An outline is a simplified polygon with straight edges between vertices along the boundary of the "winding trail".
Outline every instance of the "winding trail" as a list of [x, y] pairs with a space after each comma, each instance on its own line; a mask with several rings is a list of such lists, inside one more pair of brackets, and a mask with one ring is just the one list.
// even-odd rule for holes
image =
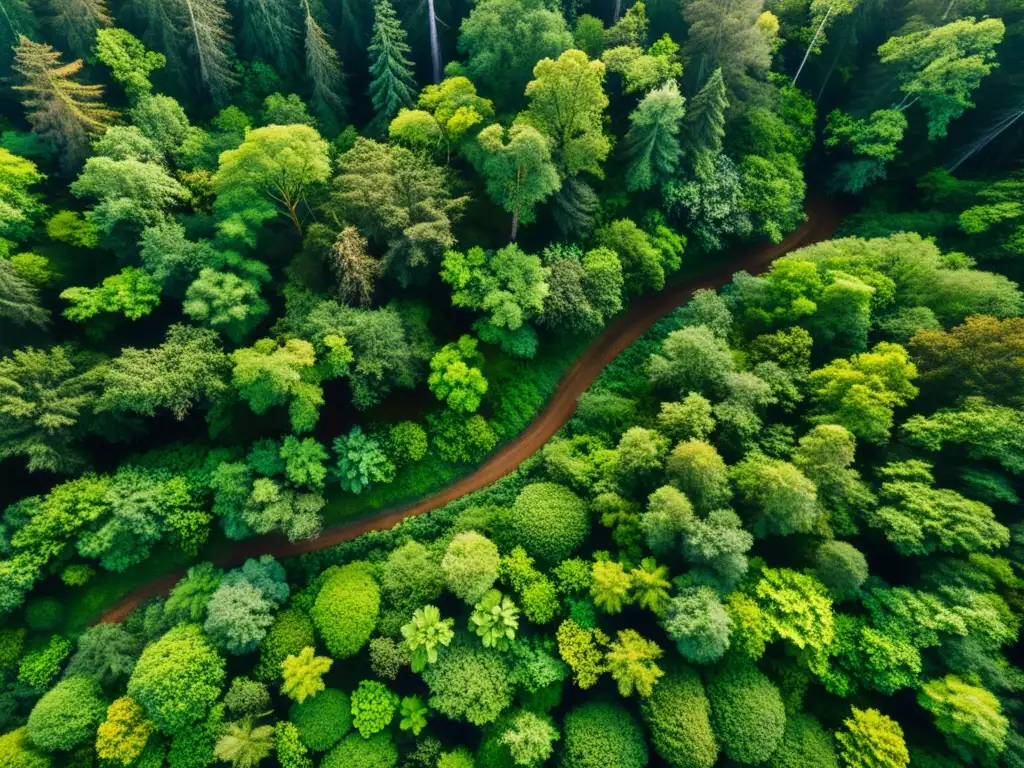
[[[320, 550], [355, 538], [369, 531], [391, 528], [401, 520], [433, 510], [467, 494], [478, 490], [501, 478], [542, 447], [572, 416], [578, 396], [584, 392], [607, 365], [662, 317], [687, 300], [698, 289], [718, 289], [730, 282], [734, 272], [745, 270], [754, 274], [766, 271], [773, 260], [797, 248], [829, 239], [837, 230], [843, 218], [842, 212], [825, 201], [815, 201], [808, 204], [807, 221], [778, 244], [746, 249], [734, 260], [718, 269], [668, 287], [660, 293], [643, 297], [630, 310], [613, 321], [583, 352], [561, 380], [547, 405], [517, 438], [492, 455], [477, 469], [434, 494], [418, 502], [390, 509], [328, 529], [317, 538], [291, 542], [277, 535], [254, 537], [233, 544], [215, 561], [215, 565], [228, 567], [240, 564], [247, 558], [270, 554], [280, 559]], [[144, 584], [124, 597], [101, 617], [97, 622], [120, 622], [136, 607], [151, 597], [168, 592], [185, 572], [176, 572]]]

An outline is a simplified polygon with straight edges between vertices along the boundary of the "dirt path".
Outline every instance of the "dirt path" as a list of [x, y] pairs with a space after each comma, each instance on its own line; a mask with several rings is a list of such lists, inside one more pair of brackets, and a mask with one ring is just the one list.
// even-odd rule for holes
[[[430, 511], [484, 487], [507, 474], [544, 445], [573, 414], [578, 396], [583, 393], [610, 362], [645, 332], [659, 319], [690, 298], [694, 291], [704, 288], [717, 289], [728, 283], [735, 272], [743, 270], [753, 273], [764, 272], [774, 260], [793, 249], [831, 238], [843, 218], [838, 210], [823, 202], [808, 206], [808, 220], [780, 243], [746, 250], [735, 260], [714, 271], [670, 287], [663, 292], [642, 299], [605, 329], [584, 351], [562, 379], [545, 408], [515, 440], [507, 444], [477, 469], [422, 501], [395, 508], [326, 530], [320, 537], [292, 543], [278, 536], [263, 536], [245, 540], [232, 545], [215, 564], [234, 567], [248, 558], [269, 554], [281, 559], [319, 550], [356, 538], [366, 532], [390, 528], [404, 519]], [[100, 618], [99, 622], [119, 622], [137, 606], [151, 597], [165, 593], [184, 575], [182, 571], [149, 582], [127, 595]]]

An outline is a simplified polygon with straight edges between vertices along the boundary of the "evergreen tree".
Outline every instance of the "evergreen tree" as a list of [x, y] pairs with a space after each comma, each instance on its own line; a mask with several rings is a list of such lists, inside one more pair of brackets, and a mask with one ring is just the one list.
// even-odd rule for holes
[[[29, 37], [35, 36], [37, 29], [37, 22], [27, 0], [0, 0], [0, 50], [6, 51], [14, 49], [22, 35]], [[5, 56], [4, 63], [8, 61]]]
[[26, 117], [32, 126], [33, 131], [62, 150], [65, 167], [72, 167], [88, 153], [90, 138], [103, 133], [116, 116], [115, 112], [102, 103], [103, 89], [101, 85], [82, 84], [72, 78], [82, 70], [83, 63], [80, 59], [67, 64], [60, 64], [61, 54], [48, 45], [34, 42], [21, 35], [15, 54], [14, 71], [20, 76], [21, 84], [14, 86], [14, 90], [26, 94], [23, 103], [26, 109]]
[[295, 71], [298, 29], [295, 23], [295, 15], [298, 9], [292, 0], [235, 0], [241, 16], [239, 41], [245, 52], [253, 58], [262, 59], [273, 66], [275, 71], [281, 76]]
[[51, 0], [49, 5], [53, 15], [50, 19], [50, 23], [58, 34], [66, 43], [71, 54], [79, 58], [86, 58], [95, 42], [97, 29], [111, 25], [112, 21], [107, 9], [105, 0]]
[[630, 129], [626, 137], [626, 154], [631, 159], [627, 172], [627, 188], [631, 191], [649, 189], [661, 178], [668, 176], [676, 169], [681, 152], [677, 136], [680, 122], [684, 112], [684, 101], [675, 82], [671, 82], [647, 94], [630, 116]]
[[306, 72], [312, 84], [311, 105], [321, 118], [329, 124], [334, 124], [345, 116], [347, 100], [344, 94], [344, 77], [338, 55], [331, 44], [327, 34], [314, 17], [308, 0], [302, 0], [302, 8], [304, 12], [304, 28]]
[[721, 150], [724, 133], [725, 114], [729, 104], [721, 67], [712, 73], [707, 82], [690, 101], [683, 120], [684, 139], [688, 152], [692, 155], [704, 153], [712, 155]]
[[196, 60], [201, 81], [208, 90], [215, 103], [220, 104], [227, 103], [230, 89], [238, 83], [232, 64], [233, 52], [230, 30], [231, 17], [225, 8], [223, 0], [178, 0], [181, 4], [189, 38], [189, 50]]
[[375, 18], [369, 49], [371, 82], [369, 89], [378, 125], [387, 125], [400, 109], [412, 106], [416, 89], [413, 73], [413, 66], [407, 57], [410, 51], [407, 41], [407, 34], [402, 28], [393, 8], [388, 0], [381, 0], [375, 6]]

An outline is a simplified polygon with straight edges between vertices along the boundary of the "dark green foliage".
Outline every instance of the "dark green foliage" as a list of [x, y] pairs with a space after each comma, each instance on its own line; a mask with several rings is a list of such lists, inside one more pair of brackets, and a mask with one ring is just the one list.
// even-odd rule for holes
[[545, 566], [551, 566], [563, 560], [582, 544], [589, 531], [589, 520], [584, 502], [570, 490], [553, 483], [534, 483], [523, 488], [512, 507], [502, 512], [494, 523], [497, 537], [504, 548], [510, 549], [517, 545], [522, 546], [529, 555]]
[[351, 734], [329, 753], [324, 758], [320, 764], [321, 768], [394, 768], [398, 761], [398, 753], [389, 733], [378, 733], [366, 739], [356, 734]]
[[623, 768], [642, 768], [648, 763], [648, 752], [641, 728], [626, 709], [614, 704], [590, 703], [575, 708], [566, 715], [563, 725], [563, 765], [567, 768], [599, 768], [603, 766], [614, 765]]
[[652, 747], [672, 768], [712, 768], [716, 763], [719, 752], [718, 743], [710, 722], [711, 710], [699, 675], [691, 669], [681, 667], [668, 673], [655, 687], [651, 696], [643, 700], [641, 709], [644, 720], [650, 732]]
[[789, 714], [787, 718], [785, 732], [781, 743], [767, 764], [772, 768], [802, 768], [806, 766], [821, 766], [821, 768], [839, 768], [839, 763], [833, 738], [814, 717], [803, 714]]
[[342, 691], [332, 688], [328, 688], [298, 704], [293, 704], [289, 711], [289, 720], [296, 726], [300, 738], [308, 748], [316, 752], [326, 751], [336, 744], [352, 727], [351, 704], [349, 696]]
[[36, 704], [28, 718], [28, 735], [34, 745], [45, 751], [69, 751], [94, 737], [96, 728], [105, 715], [107, 703], [101, 698], [99, 686], [94, 679], [84, 675], [73, 675], [64, 679], [45, 694]]
[[766, 761], [775, 751], [783, 740], [786, 723], [786, 714], [779, 689], [762, 673], [750, 663], [729, 663], [710, 673], [707, 682], [707, 693], [711, 706], [713, 727], [726, 755], [737, 762], [752, 765]]

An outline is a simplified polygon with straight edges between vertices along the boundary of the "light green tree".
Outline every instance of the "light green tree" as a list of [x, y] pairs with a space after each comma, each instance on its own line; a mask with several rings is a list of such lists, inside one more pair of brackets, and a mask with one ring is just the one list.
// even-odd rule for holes
[[447, 647], [455, 635], [452, 629], [454, 619], [441, 619], [440, 610], [431, 604], [415, 610], [410, 622], [402, 626], [401, 633], [411, 653], [411, 664], [414, 672], [419, 672], [437, 661], [438, 647]]
[[507, 651], [510, 641], [514, 639], [519, 625], [518, 619], [519, 611], [514, 602], [507, 596], [501, 594], [498, 590], [493, 589], [488, 591], [474, 607], [469, 619], [469, 627], [481, 640], [485, 648], [495, 648]]
[[431, 373], [428, 378], [428, 386], [438, 399], [445, 402], [449, 408], [469, 413], [475, 412], [479, 408], [482, 396], [487, 392], [488, 384], [480, 369], [484, 362], [483, 357], [477, 350], [477, 340], [470, 336], [463, 334], [458, 341], [447, 344], [433, 356], [430, 362]]
[[298, 655], [288, 655], [281, 663], [283, 683], [281, 691], [291, 699], [300, 704], [309, 697], [313, 696], [326, 688], [322, 678], [331, 668], [334, 660], [329, 657], [316, 657], [314, 648], [306, 646]]
[[619, 694], [624, 697], [629, 697], [635, 692], [643, 698], [651, 695], [657, 682], [665, 673], [655, 663], [662, 655], [662, 649], [654, 642], [645, 638], [633, 629], [619, 631], [614, 641], [609, 644], [605, 659], [611, 677], [616, 682]]

